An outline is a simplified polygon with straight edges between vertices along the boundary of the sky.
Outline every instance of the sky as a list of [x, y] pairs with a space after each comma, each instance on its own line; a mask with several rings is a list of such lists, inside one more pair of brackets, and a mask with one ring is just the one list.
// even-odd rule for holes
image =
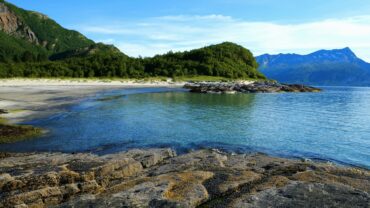
[[360, 57], [370, 62], [370, 0], [364, 0], [155, 0], [65, 0], [61, 1], [51, 0], [7, 0], [24, 9], [37, 11], [45, 14], [56, 21], [64, 27], [78, 31], [95, 41], [113, 44], [123, 52], [131, 56], [141, 56], [145, 57], [168, 52], [189, 50], [226, 41], [234, 42], [248, 48], [256, 55], [264, 54], [293, 53], [306, 54], [321, 49], [333, 49], [349, 47]]

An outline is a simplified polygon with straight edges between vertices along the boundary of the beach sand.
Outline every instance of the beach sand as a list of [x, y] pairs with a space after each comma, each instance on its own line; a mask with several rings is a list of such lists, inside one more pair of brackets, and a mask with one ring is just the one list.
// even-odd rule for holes
[[181, 87], [185, 84], [181, 82], [161, 81], [144, 81], [122, 80], [101, 80], [95, 79], [91, 80], [85, 79], [2, 79], [0, 82], [0, 109], [5, 109], [10, 113], [1, 115], [1, 117], [6, 118], [8, 122], [13, 124], [48, 115], [60, 111], [63, 106], [76, 102], [87, 96], [92, 96], [101, 91], [125, 88], [158, 87]]

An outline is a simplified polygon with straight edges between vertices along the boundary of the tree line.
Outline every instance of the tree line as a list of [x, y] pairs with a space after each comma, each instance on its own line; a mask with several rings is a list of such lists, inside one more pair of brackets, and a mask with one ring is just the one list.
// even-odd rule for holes
[[257, 70], [258, 64], [250, 51], [238, 45], [227, 42], [220, 44], [211, 46], [185, 52], [172, 52], [162, 55], [158, 55], [151, 58], [132, 58], [127, 56], [122, 53], [114, 53], [110, 50], [102, 50], [88, 55], [73, 57], [69, 57], [64, 59], [51, 61], [41, 57], [35, 56], [31, 53], [24, 54], [20, 57], [21, 61], [4, 63], [0, 64], [0, 78], [13, 77], [74, 77], [78, 78], [99, 77], [141, 78], [149, 77], [162, 76], [168, 77], [204, 75], [211, 76], [219, 76], [229, 78], [246, 78], [263, 79], [266, 77]]

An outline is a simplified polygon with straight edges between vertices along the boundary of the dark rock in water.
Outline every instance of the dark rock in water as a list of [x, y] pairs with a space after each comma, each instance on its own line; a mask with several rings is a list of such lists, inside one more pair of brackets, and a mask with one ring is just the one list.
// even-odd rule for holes
[[115, 95], [117, 96], [113, 96], [105, 97], [97, 99], [97, 101], [111, 101], [120, 99], [125, 97], [125, 95]]
[[9, 112], [8, 111], [4, 109], [0, 109], [0, 114], [8, 114]]
[[234, 93], [238, 92], [245, 93], [265, 93], [288, 92], [320, 92], [321, 90], [313, 87], [295, 84], [282, 84], [277, 82], [271, 81], [258, 81], [254, 82], [210, 82], [190, 83], [186, 84], [183, 88], [190, 89], [190, 92], [199, 93]]
[[84, 154], [41, 153], [5, 154], [0, 157], [0, 207], [133, 207], [262, 207], [370, 207], [370, 171], [360, 169], [337, 167], [332, 165], [307, 161], [283, 159], [270, 157], [262, 154], [229, 154], [212, 150], [201, 150], [178, 156], [170, 149], [150, 149], [146, 150], [136, 150], [103, 156]]
[[41, 129], [30, 126], [29, 126], [9, 125], [0, 123], [0, 144], [5, 143], [10, 143], [27, 139], [35, 137], [42, 134], [42, 130]]

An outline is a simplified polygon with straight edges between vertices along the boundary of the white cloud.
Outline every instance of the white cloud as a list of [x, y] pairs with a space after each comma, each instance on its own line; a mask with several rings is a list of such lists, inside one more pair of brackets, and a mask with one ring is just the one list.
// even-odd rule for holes
[[[146, 57], [148, 56], [152, 56], [156, 54], [164, 54], [174, 49], [173, 45], [169, 44], [161, 43], [143, 44], [129, 43], [125, 43], [121, 42], [116, 45], [116, 46], [121, 49], [124, 53], [134, 56], [142, 56]], [[185, 47], [184, 48], [178, 47], [177, 48], [176, 46], [177, 51], [182, 51], [190, 49]]]
[[285, 53], [289, 52], [302, 53], [308, 53], [320, 49], [324, 49], [341, 48], [349, 46], [363, 58], [370, 61], [370, 16], [359, 16], [342, 19], [328, 19], [320, 21], [292, 24], [285, 24], [269, 22], [256, 22], [237, 19], [228, 16], [218, 15], [193, 16], [183, 15], [177, 16], [167, 16], [148, 19], [111, 25], [91, 25], [82, 27], [82, 31], [92, 36], [101, 36], [107, 39], [114, 39], [113, 43], [119, 47], [122, 51], [130, 55], [135, 56], [141, 55], [146, 56], [151, 56], [155, 54], [166, 52], [170, 50], [177, 51], [187, 50], [225, 41], [231, 41], [242, 45], [248, 48], [257, 55], [264, 53]]
[[225, 21], [229, 21], [233, 20], [233, 18], [229, 16], [219, 15], [213, 14], [211, 15], [196, 15], [190, 16], [186, 15], [168, 16], [157, 17], [156, 19], [160, 20], [185, 21], [189, 21], [189, 19], [194, 20], [214, 20]]

